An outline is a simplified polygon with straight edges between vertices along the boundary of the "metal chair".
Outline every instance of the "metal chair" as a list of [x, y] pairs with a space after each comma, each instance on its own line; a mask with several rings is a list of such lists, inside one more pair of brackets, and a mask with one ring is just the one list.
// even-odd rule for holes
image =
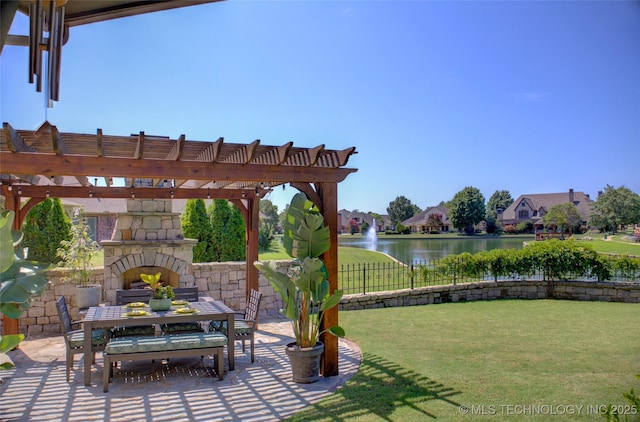
[[[254, 341], [254, 333], [258, 324], [259, 310], [262, 298], [262, 293], [256, 290], [252, 289], [249, 296], [244, 313], [241, 318], [235, 318], [234, 325], [235, 333], [233, 333], [234, 341], [242, 341], [243, 353], [246, 353], [245, 345], [245, 341], [250, 340], [251, 356], [251, 362], [254, 363], [254, 354], [255, 350]], [[229, 337], [231, 335], [227, 333], [227, 321], [211, 321], [210, 326], [210, 331], [217, 331], [221, 332]]]
[[[186, 322], [182, 323], [161, 324], [160, 328], [164, 334], [168, 334], [188, 332], [200, 332], [204, 331], [198, 322]], [[174, 300], [185, 300], [189, 302], [197, 302], [199, 299], [198, 287], [184, 287], [182, 288], [173, 288], [174, 296]]]
[[[122, 306], [136, 302], [143, 302], [148, 303], [153, 291], [149, 289], [118, 289], [116, 292], [116, 305]], [[111, 331], [111, 337], [118, 337], [136, 335], [155, 335], [155, 329], [154, 325], [140, 325], [138, 326], [114, 327]]]
[[[60, 296], [56, 301], [56, 306], [58, 314], [61, 330], [65, 340], [66, 350], [66, 378], [68, 383], [70, 380], [70, 372], [73, 367], [74, 361], [74, 355], [84, 353], [84, 331], [80, 327], [80, 322], [73, 322], [68, 311], [66, 300], [64, 296]], [[95, 363], [95, 355], [97, 351], [103, 351], [109, 339], [107, 330], [101, 329], [96, 329], [92, 331], [92, 362]]]

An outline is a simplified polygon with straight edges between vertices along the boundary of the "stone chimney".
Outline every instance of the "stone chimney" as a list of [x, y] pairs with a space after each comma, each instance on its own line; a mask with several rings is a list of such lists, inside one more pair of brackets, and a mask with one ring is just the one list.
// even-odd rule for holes
[[574, 203], [574, 191], [571, 187], [571, 189], [569, 189], [569, 202]]

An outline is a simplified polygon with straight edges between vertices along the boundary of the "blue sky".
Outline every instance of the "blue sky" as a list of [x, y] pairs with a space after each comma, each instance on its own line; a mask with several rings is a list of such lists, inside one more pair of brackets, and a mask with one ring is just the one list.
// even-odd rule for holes
[[[114, 20], [72, 28], [62, 54], [60, 101], [47, 110], [43, 95], [27, 82], [27, 48], [6, 45], [0, 57], [0, 118], [18, 129], [36, 129], [46, 118], [62, 131], [122, 135], [138, 133], [212, 141], [221, 136], [228, 142], [249, 143], [258, 138], [264, 145], [280, 145], [292, 140], [296, 146], [341, 149], [355, 146], [358, 152], [347, 164], [358, 171], [339, 184], [339, 208], [385, 213], [389, 203], [401, 194], [423, 209], [449, 199], [466, 186], [478, 187], [487, 200], [496, 190], [507, 189], [515, 199], [519, 194], [561, 192], [571, 188], [596, 196], [607, 184], [640, 192], [640, 1], [541, 2], [363, 1], [228, 1]], [[268, 197], [282, 210], [297, 190], [278, 189]], [[27, 19], [19, 13], [10, 33], [27, 34]]]

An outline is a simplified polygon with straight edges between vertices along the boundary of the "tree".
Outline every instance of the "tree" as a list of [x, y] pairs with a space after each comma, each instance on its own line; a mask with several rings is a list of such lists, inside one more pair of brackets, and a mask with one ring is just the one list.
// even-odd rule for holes
[[269, 200], [264, 199], [260, 201], [259, 205], [261, 216], [259, 223], [259, 229], [258, 246], [261, 251], [265, 251], [269, 249], [274, 238], [274, 233], [280, 229], [279, 222], [278, 208]]
[[553, 228], [559, 228], [562, 234], [568, 226], [569, 232], [571, 236], [573, 227], [577, 225], [582, 221], [582, 217], [579, 213], [575, 205], [569, 202], [555, 205], [549, 208], [547, 212], [542, 218], [544, 224]]
[[262, 215], [262, 220], [273, 228], [275, 228], [279, 223], [278, 207], [271, 202], [270, 200], [266, 199], [262, 199], [259, 203], [259, 208]]
[[64, 240], [60, 241], [60, 246], [57, 250], [57, 256], [61, 259], [64, 266], [70, 269], [66, 280], [81, 286], [87, 286], [89, 282], [94, 266], [92, 262], [94, 258], [100, 250], [100, 245], [90, 237], [90, 229], [85, 216], [82, 211], [78, 209], [74, 215], [75, 224], [72, 225], [71, 231], [72, 237], [68, 240]]
[[514, 201], [508, 190], [496, 190], [490, 198], [487, 204], [487, 220], [492, 219], [497, 221], [497, 210], [500, 209], [504, 211], [507, 207], [508, 208]]
[[359, 223], [352, 218], [350, 218], [347, 223], [347, 225], [349, 229], [350, 234], [352, 235], [356, 233], [360, 232], [360, 227]]
[[220, 257], [220, 261], [243, 261], [246, 257], [246, 233], [244, 220], [240, 211], [235, 205], [229, 204], [228, 206], [230, 210], [229, 218], [225, 226], [225, 240], [222, 249], [222, 253]]
[[222, 199], [218, 199], [213, 202], [207, 210], [210, 220], [212, 228], [212, 236], [213, 260], [218, 262], [227, 261], [244, 260], [246, 255], [246, 240], [244, 224], [240, 211], [226, 200]]
[[429, 215], [427, 219], [426, 226], [429, 232], [434, 231], [439, 231], [443, 224], [442, 218], [442, 214], [437, 213], [433, 213]]
[[72, 223], [63, 210], [62, 204], [59, 198], [47, 198], [32, 208], [27, 215], [23, 228], [24, 239], [22, 246], [28, 249], [28, 259], [44, 262], [56, 263], [61, 260], [57, 255], [57, 251], [60, 246], [61, 241], [71, 239], [71, 227]]
[[640, 222], [640, 196], [624, 186], [617, 188], [607, 185], [604, 191], [598, 198], [594, 205], [590, 220], [590, 224], [602, 230], [611, 230], [614, 234], [620, 225], [629, 224], [634, 224]]
[[464, 230], [468, 234], [474, 234], [474, 225], [484, 220], [486, 214], [485, 199], [479, 190], [474, 187], [466, 187], [457, 193], [450, 203], [449, 217], [452, 222], [454, 227], [460, 230]]
[[388, 207], [387, 212], [391, 221], [395, 223], [401, 222], [406, 220], [420, 212], [420, 208], [413, 204], [412, 204], [410, 200], [403, 196], [398, 196], [394, 201], [390, 202]]
[[210, 221], [207, 212], [205, 203], [203, 199], [189, 199], [186, 204], [185, 209], [181, 217], [181, 224], [184, 235], [188, 238], [196, 239], [199, 241], [193, 249], [193, 262], [211, 262], [213, 259], [213, 249], [211, 243], [213, 233]]

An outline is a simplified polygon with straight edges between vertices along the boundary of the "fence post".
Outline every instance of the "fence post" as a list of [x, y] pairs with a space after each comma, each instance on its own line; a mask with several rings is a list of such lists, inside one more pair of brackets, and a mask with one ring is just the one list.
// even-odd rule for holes
[[415, 275], [414, 270], [414, 264], [412, 261], [410, 269], [411, 267], [410, 287], [413, 291], [414, 287], [414, 279]]
[[363, 294], [366, 294], [366, 262], [363, 266]]

